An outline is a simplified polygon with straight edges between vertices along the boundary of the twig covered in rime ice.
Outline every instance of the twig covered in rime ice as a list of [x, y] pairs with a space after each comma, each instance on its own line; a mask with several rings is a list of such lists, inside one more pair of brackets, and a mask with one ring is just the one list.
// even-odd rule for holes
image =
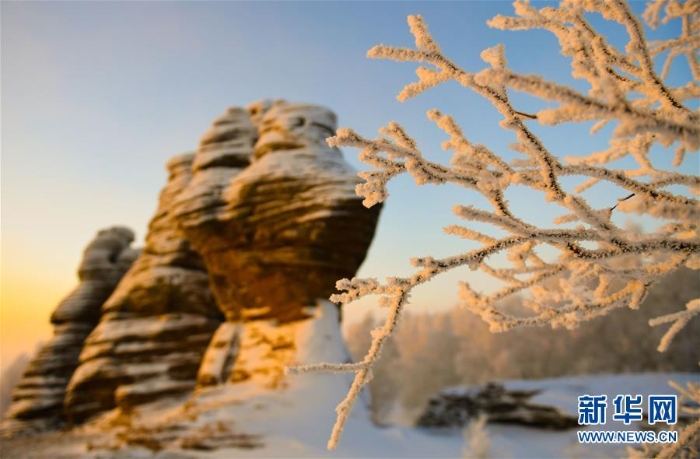
[[[670, 444], [661, 450], [656, 459], [670, 459], [678, 457], [680, 452], [686, 447], [689, 451], [690, 455], [687, 457], [697, 456], [700, 451], [700, 444], [698, 441], [700, 438], [700, 417], [683, 429], [677, 442]], [[677, 382], [669, 381], [669, 385], [675, 388], [681, 395], [681, 411], [690, 416], [700, 416], [700, 383], [688, 382], [686, 387], [680, 386]]]
[[[675, 147], [674, 167], [681, 166], [687, 157], [700, 149], [700, 115], [687, 104], [700, 95], [696, 81], [674, 88], [664, 80], [671, 61], [684, 56], [695, 79], [700, 75], [697, 59], [700, 1], [657, 0], [650, 3], [643, 17], [651, 28], [672, 19], [682, 21], [681, 36], [666, 41], [646, 42], [642, 24], [623, 0], [571, 0], [540, 8], [523, 1], [515, 1], [515, 17], [497, 16], [487, 23], [492, 27], [507, 30], [545, 29], [557, 37], [563, 54], [570, 59], [573, 77], [587, 81], [590, 89], [585, 93], [539, 76], [518, 74], [507, 68], [505, 48], [500, 44], [480, 54], [489, 67], [473, 74], [445, 56], [420, 16], [409, 16], [408, 23], [416, 45], [414, 49], [377, 45], [367, 52], [370, 58], [417, 62], [418, 81], [407, 85], [397, 96], [401, 102], [450, 80], [485, 97], [503, 118], [500, 126], [515, 133], [517, 141], [510, 147], [522, 156], [509, 163], [486, 146], [470, 142], [457, 122], [450, 115], [431, 109], [426, 117], [450, 138], [441, 146], [452, 154], [449, 167], [428, 160], [404, 128], [393, 121], [379, 131], [385, 136], [371, 141], [350, 129], [341, 129], [327, 141], [331, 146], [359, 148], [361, 160], [374, 168], [359, 174], [365, 181], [356, 188], [367, 208], [388, 198], [387, 183], [397, 175], [408, 173], [419, 184], [453, 184], [485, 197], [491, 207], [456, 206], [452, 211], [463, 220], [491, 225], [507, 233], [496, 238], [459, 224], [446, 227], [445, 232], [479, 243], [479, 248], [446, 258], [421, 257], [411, 260], [418, 272], [407, 278], [388, 278], [384, 285], [373, 279], [343, 279], [336, 286], [343, 292], [330, 299], [343, 304], [368, 295], [380, 295], [380, 304], [390, 309], [385, 325], [373, 332], [373, 342], [365, 358], [358, 364], [322, 364], [294, 371], [353, 371], [356, 375], [349, 393], [337, 408], [338, 416], [328, 447], [335, 448], [349, 413], [406, 304], [413, 288], [463, 265], [501, 281], [502, 288], [487, 295], [463, 281], [460, 286], [460, 303], [485, 319], [493, 332], [521, 326], [546, 325], [575, 328], [579, 323], [622, 307], [638, 308], [655, 282], [682, 266], [700, 270], [699, 199], [700, 177], [658, 167], [649, 155], [654, 146]], [[591, 131], [596, 132], [608, 123], [614, 124], [608, 148], [581, 158], [565, 158], [549, 150], [527, 124], [552, 125], [597, 120]], [[525, 186], [544, 195], [549, 203], [566, 211], [548, 228], [535, 226], [521, 219], [503, 196], [512, 185]], [[612, 221], [612, 211], [664, 219], [656, 232], [642, 233], [625, 230]], [[623, 50], [614, 46], [588, 22], [592, 13], [625, 27], [628, 42]], [[593, 208], [580, 193], [603, 182], [619, 188], [618, 201], [608, 208]], [[672, 337], [699, 311], [700, 300], [693, 300], [685, 311], [651, 321], [655, 324], [675, 322], [659, 347], [666, 349]], [[548, 107], [531, 114], [514, 106], [508, 93], [518, 90], [546, 102]], [[522, 317], [499, 310], [496, 302], [510, 295], [520, 295], [532, 314]], [[570, 193], [562, 185], [562, 177], [584, 178], [579, 187]], [[491, 266], [488, 259], [499, 253], [506, 253], [510, 266]], [[614, 169], [609, 164], [627, 157], [635, 162], [632, 169]], [[666, 52], [666, 62], [661, 76], [656, 72], [653, 61]], [[544, 246], [559, 252], [554, 259], [537, 255]]]

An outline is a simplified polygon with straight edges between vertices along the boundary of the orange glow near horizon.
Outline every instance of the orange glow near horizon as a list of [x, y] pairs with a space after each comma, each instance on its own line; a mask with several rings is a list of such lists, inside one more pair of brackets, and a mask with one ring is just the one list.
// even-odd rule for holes
[[[50, 322], [50, 316], [60, 302], [70, 291], [74, 286], [69, 285], [64, 281], [65, 276], [53, 277], [39, 269], [31, 270], [26, 270], [9, 269], [4, 265], [0, 294], [0, 321], [1, 343], [0, 366], [3, 370], [21, 353], [27, 353], [33, 355], [39, 341], [45, 342], [53, 336], [53, 328]], [[77, 278], [73, 282], [77, 286]]]

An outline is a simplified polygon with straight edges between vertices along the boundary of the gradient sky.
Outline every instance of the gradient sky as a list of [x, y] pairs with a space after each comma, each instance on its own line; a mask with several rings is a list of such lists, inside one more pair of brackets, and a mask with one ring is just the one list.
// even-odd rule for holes
[[[468, 70], [482, 70], [481, 50], [502, 42], [513, 69], [546, 75], [560, 81], [571, 81], [570, 71], [553, 38], [545, 32], [504, 32], [487, 28], [485, 21], [498, 13], [511, 13], [510, 2], [91, 2], [1, 2], [1, 26], [1, 210], [1, 365], [5, 367], [18, 352], [33, 350], [37, 340], [51, 337], [49, 314], [76, 283], [76, 270], [84, 247], [99, 229], [117, 224], [134, 228], [140, 246], [166, 176], [164, 164], [172, 155], [194, 150], [211, 121], [229, 106], [244, 106], [263, 97], [322, 104], [338, 113], [340, 126], [352, 127], [365, 136], [375, 137], [377, 129], [391, 120], [399, 121], [439, 161], [449, 157], [438, 149], [443, 136], [424, 118], [427, 109], [437, 107], [457, 118], [469, 138], [503, 152], [512, 138], [498, 128], [498, 114], [478, 97], [451, 83], [401, 105], [394, 97], [404, 85], [415, 80], [415, 64], [368, 60], [365, 52], [376, 43], [413, 46], [405, 16], [422, 13], [445, 53]], [[359, 275], [381, 278], [412, 273], [408, 258], [425, 255], [444, 256], [466, 248], [460, 240], [442, 235], [442, 226], [458, 222], [449, 209], [456, 203], [470, 203], [467, 191], [451, 188], [418, 188], [405, 177], [391, 187], [392, 196], [385, 207], [374, 244]], [[457, 296], [457, 281], [462, 271], [416, 291], [412, 307], [416, 311], [454, 306]], [[576, 131], [566, 127], [544, 137], [551, 149], [561, 155], [579, 155], [605, 147], [604, 138], [577, 137], [575, 144], [570, 141]], [[535, 210], [535, 202], [526, 193], [510, 199], [529, 211], [523, 217], [551, 221], [551, 210]], [[347, 321], [353, 321], [374, 305], [368, 302], [346, 308]], [[687, 66], [675, 65], [672, 79], [689, 80]], [[678, 34], [678, 26], [674, 23], [653, 36], [658, 37]], [[360, 169], [355, 150], [345, 150], [346, 159]], [[613, 41], [622, 37], [622, 28], [609, 28]], [[639, 13], [644, 4], [636, 1], [632, 7]], [[534, 103], [522, 97], [523, 110]], [[610, 196], [598, 195], [602, 206]]]

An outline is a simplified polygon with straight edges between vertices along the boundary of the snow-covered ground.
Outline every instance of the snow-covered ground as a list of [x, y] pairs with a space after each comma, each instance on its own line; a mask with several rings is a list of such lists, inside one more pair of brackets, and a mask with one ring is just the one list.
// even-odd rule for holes
[[[361, 403], [356, 406], [337, 449], [329, 452], [325, 447], [335, 418], [334, 407], [347, 387], [343, 375], [314, 375], [299, 376], [297, 381], [282, 391], [255, 394], [232, 386], [222, 387], [203, 393], [188, 403], [151, 405], [126, 417], [111, 413], [71, 433], [52, 434], [21, 440], [13, 440], [3, 444], [2, 457], [84, 457], [99, 458], [138, 457], [174, 458], [271, 457], [374, 457], [431, 458], [464, 457], [465, 446], [471, 442], [458, 430], [433, 431], [403, 427], [377, 427], [370, 422], [366, 406]], [[577, 396], [587, 394], [607, 394], [610, 401], [618, 394], [650, 395], [676, 393], [666, 382], [671, 379], [684, 385], [687, 381], [700, 382], [700, 375], [683, 373], [577, 377], [531, 381], [511, 381], [504, 383], [508, 389], [542, 390], [530, 400], [534, 403], [553, 405], [573, 414], [577, 414]], [[523, 427], [487, 424], [485, 428], [489, 439], [488, 457], [568, 458], [625, 456], [624, 445], [583, 445], [578, 443], [576, 429], [555, 432]], [[621, 430], [638, 428], [634, 423], [627, 428], [620, 421], [606, 425], [585, 427], [592, 430]]]

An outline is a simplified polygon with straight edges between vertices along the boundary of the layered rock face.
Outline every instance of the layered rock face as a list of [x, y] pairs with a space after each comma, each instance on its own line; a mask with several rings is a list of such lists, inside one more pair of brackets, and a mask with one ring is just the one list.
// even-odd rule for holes
[[[354, 171], [344, 160], [340, 151], [327, 146], [325, 139], [335, 132], [335, 115], [325, 108], [309, 105], [280, 103], [272, 106], [262, 117], [259, 127], [260, 135], [255, 145], [255, 161], [232, 181], [224, 195], [228, 205], [222, 214], [230, 233], [237, 236], [228, 242], [235, 251], [235, 256], [221, 256], [222, 252], [202, 249], [202, 253], [213, 253], [207, 260], [211, 274], [225, 274], [230, 278], [222, 289], [213, 284], [228, 315], [244, 320], [270, 318], [283, 322], [308, 318], [307, 307], [320, 298], [328, 298], [335, 290], [336, 280], [354, 276], [364, 258], [373, 236], [380, 208], [366, 209], [354, 191], [359, 179]], [[239, 280], [235, 285], [230, 282], [234, 278]]]
[[[251, 371], [241, 367], [252, 360], [246, 354], [261, 352], [257, 343], [276, 352], [295, 348], [294, 340], [285, 338], [291, 334], [275, 331], [283, 325], [312, 317], [318, 299], [327, 297], [334, 292], [336, 279], [353, 276], [364, 258], [374, 233], [380, 210], [378, 206], [371, 209], [364, 208], [355, 193], [358, 177], [337, 149], [328, 147], [325, 139], [334, 133], [336, 120], [332, 112], [320, 106], [265, 101], [254, 104], [245, 109], [231, 109], [216, 121], [203, 138], [196, 158], [192, 181], [176, 200], [175, 209], [176, 219], [188, 239], [204, 259], [217, 302], [228, 322], [217, 331], [200, 372], [200, 382], [207, 384], [224, 380], [239, 381], [251, 377]], [[259, 370], [271, 375], [282, 371], [280, 364]], [[270, 375], [270, 386], [274, 386], [279, 378]], [[222, 180], [199, 179], [200, 175]], [[271, 321], [264, 324], [255, 321]]]
[[172, 220], [171, 206], [174, 198], [190, 182], [193, 154], [185, 154], [174, 158], [168, 163], [169, 179], [160, 196], [158, 209], [149, 226], [145, 248], [103, 307], [101, 321], [87, 339], [80, 357], [80, 365], [70, 382], [65, 402], [69, 420], [79, 422], [93, 414], [119, 406], [124, 409], [167, 396], [185, 393], [194, 389], [198, 369], [204, 352], [222, 317], [208, 286], [208, 278], [201, 259], [191, 248]]
[[219, 231], [223, 227], [218, 216], [221, 210], [227, 204], [223, 198], [223, 192], [229, 185], [231, 179], [249, 165], [252, 156], [254, 143], [257, 136], [257, 131], [251, 120], [251, 114], [243, 108], [230, 108], [222, 115], [215, 119], [210, 129], [203, 135], [197, 152], [191, 165], [191, 179], [175, 198], [172, 204], [174, 218], [180, 228], [195, 248], [205, 245], [204, 239], [208, 236], [220, 238]]
[[[375, 230], [379, 208], [365, 209], [354, 191], [359, 179], [354, 171], [344, 160], [338, 149], [328, 147], [324, 139], [335, 131], [335, 115], [324, 107], [278, 102], [249, 106], [247, 118], [239, 109], [235, 126], [227, 131], [226, 140], [238, 142], [240, 157], [253, 157], [250, 167], [234, 172], [230, 167], [230, 180], [226, 187], [217, 192], [217, 200], [202, 200], [200, 214], [177, 212], [178, 221], [195, 248], [204, 258], [218, 303], [231, 321], [273, 318], [280, 322], [302, 319], [310, 315], [305, 309], [319, 298], [326, 298], [334, 292], [336, 279], [354, 276], [365, 255]], [[205, 148], [212, 135], [211, 131], [201, 140]], [[199, 171], [194, 171], [194, 183]]]
[[27, 423], [34, 424], [38, 427], [52, 425], [64, 420], [63, 403], [67, 385], [78, 364], [78, 359], [86, 338], [99, 322], [101, 306], [113, 291], [138, 254], [137, 250], [129, 248], [134, 236], [132, 231], [123, 227], [113, 227], [99, 232], [95, 238], [86, 248], [78, 272], [80, 283], [59, 305], [50, 319], [54, 326], [54, 336], [33, 359], [13, 394], [13, 402], [7, 413], [3, 428], [9, 432], [30, 427]]
[[[324, 107], [263, 100], [246, 108], [229, 108], [203, 136], [196, 154], [179, 155], [168, 162], [169, 180], [160, 195], [157, 211], [150, 223], [144, 248], [138, 256], [128, 248], [134, 234], [120, 227], [104, 231], [88, 248], [80, 271], [81, 285], [55, 312], [56, 337], [35, 359], [18, 389], [10, 414], [15, 419], [48, 419], [51, 415], [75, 424], [116, 407], [115, 415], [126, 415], [142, 404], [188, 394], [198, 386], [222, 385], [188, 398], [183, 407], [197, 404], [216, 391], [255, 394], [245, 382], [267, 389], [293, 388], [283, 371], [286, 366], [314, 362], [320, 358], [349, 359], [340, 335], [340, 310], [326, 300], [335, 290], [336, 279], [353, 276], [365, 257], [377, 224], [379, 208], [365, 209], [354, 191], [359, 179], [338, 149], [328, 147], [325, 139], [335, 132], [335, 115]], [[290, 400], [282, 396], [274, 406], [287, 406]], [[262, 406], [263, 401], [255, 399], [249, 406]], [[302, 384], [313, 392], [313, 384]]]
[[[177, 407], [165, 403], [136, 408], [128, 422], [113, 423], [108, 415], [93, 424], [94, 430], [106, 429], [110, 434], [93, 443], [94, 450], [106, 450], [110, 452], [124, 448], [125, 444], [148, 448], [160, 457], [198, 457], [201, 451], [207, 457], [281, 457], [282, 448], [277, 453], [251, 452], [268, 444], [271, 435], [273, 443], [284, 437], [291, 438], [286, 454], [297, 457], [311, 457], [319, 454], [326, 438], [322, 437], [318, 450], [305, 456], [304, 451], [295, 448], [304, 444], [304, 438], [320, 435], [308, 426], [331, 426], [335, 421], [334, 406], [345, 397], [348, 387], [352, 384], [353, 374], [305, 373], [281, 380], [281, 374], [269, 374], [269, 370], [280, 364], [312, 364], [322, 362], [343, 362], [350, 358], [345, 347], [339, 324], [339, 309], [327, 300], [318, 300], [314, 308], [314, 316], [308, 319], [279, 325], [269, 321], [252, 321], [240, 326], [245, 332], [241, 342], [240, 356], [245, 362], [235, 362], [239, 371], [245, 369], [252, 373], [245, 383], [224, 384], [200, 390]], [[368, 403], [361, 394], [362, 401], [355, 406], [348, 423], [349, 430], [357, 432], [356, 428], [369, 423]], [[274, 379], [280, 381], [275, 390], [267, 390], [266, 384]], [[123, 450], [113, 456], [108, 453], [106, 457], [126, 457]], [[233, 450], [214, 451], [221, 448], [237, 448]], [[328, 434], [324, 429], [320, 436]]]

